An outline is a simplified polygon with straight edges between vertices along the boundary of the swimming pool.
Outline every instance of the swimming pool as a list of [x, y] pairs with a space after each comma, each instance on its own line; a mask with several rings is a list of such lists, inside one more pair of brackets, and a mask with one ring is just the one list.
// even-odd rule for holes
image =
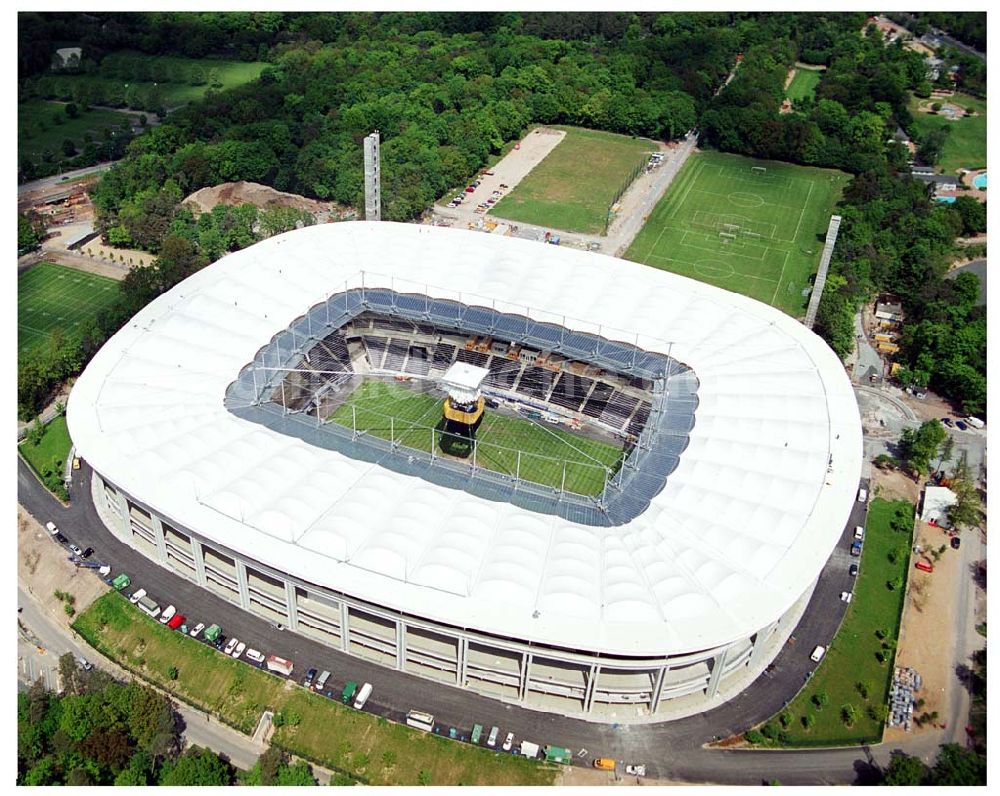
[[975, 177], [973, 180], [973, 186], [978, 189], [983, 190], [987, 190], [987, 173], [983, 172]]
[[952, 196], [935, 196], [935, 200], [942, 203], [947, 203], [952, 204], [956, 202], [956, 197]]

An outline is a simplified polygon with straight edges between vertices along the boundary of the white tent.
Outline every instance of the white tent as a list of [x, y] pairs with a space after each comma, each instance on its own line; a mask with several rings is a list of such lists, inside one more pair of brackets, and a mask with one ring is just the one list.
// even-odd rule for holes
[[927, 486], [924, 493], [922, 510], [920, 518], [923, 522], [932, 522], [943, 527], [951, 527], [947, 515], [947, 509], [957, 502], [957, 496], [950, 488], [934, 486]]

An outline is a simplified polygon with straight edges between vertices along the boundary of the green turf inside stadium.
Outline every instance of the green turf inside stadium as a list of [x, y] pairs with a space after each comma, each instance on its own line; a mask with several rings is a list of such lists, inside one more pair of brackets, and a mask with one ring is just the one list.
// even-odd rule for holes
[[18, 354], [21, 356], [46, 340], [50, 333], [58, 328], [69, 334], [79, 331], [101, 311], [111, 305], [118, 296], [118, 285], [114, 280], [44, 261], [18, 275]]
[[[593, 496], [603, 492], [606, 470], [616, 471], [623, 454], [621, 447], [574, 434], [543, 424], [498, 414], [488, 409], [477, 434], [476, 466], [511, 476], [520, 473], [520, 479], [582, 495]], [[405, 386], [376, 380], [369, 380], [362, 383], [348, 399], [331, 416], [329, 420], [381, 438], [397, 440], [402, 446], [441, 455], [448, 451], [464, 453], [461, 441], [447, 438], [437, 427], [442, 419], [442, 399], [434, 395], [415, 391]], [[459, 457], [471, 463], [471, 455]]]
[[837, 171], [758, 160], [716, 152], [703, 152], [691, 155], [625, 255], [629, 259], [680, 274], [755, 298], [799, 318], [805, 311], [812, 276], [817, 270], [829, 219], [847, 181], [847, 175]]

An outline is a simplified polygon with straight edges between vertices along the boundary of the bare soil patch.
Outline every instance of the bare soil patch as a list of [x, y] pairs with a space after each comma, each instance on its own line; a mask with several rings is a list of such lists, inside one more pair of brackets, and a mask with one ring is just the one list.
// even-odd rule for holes
[[316, 219], [317, 223], [324, 223], [333, 220], [341, 220], [356, 214], [353, 209], [331, 202], [325, 202], [290, 193], [282, 192], [258, 183], [243, 181], [239, 181], [203, 188], [189, 195], [183, 203], [191, 205], [194, 213], [198, 215], [203, 212], [209, 212], [218, 205], [238, 206], [244, 204], [251, 204], [262, 209], [271, 209], [279, 207], [293, 208], [311, 213]]
[[[925, 700], [923, 707], [914, 709], [914, 718], [924, 712], [940, 714], [937, 721], [920, 727], [914, 721], [912, 732], [908, 733], [900, 727], [886, 728], [883, 742], [892, 743], [908, 737], [942, 728], [949, 712], [951, 689], [959, 686], [950, 667], [951, 651], [942, 642], [942, 630], [956, 622], [956, 579], [962, 577], [961, 556], [948, 547], [934, 564], [934, 571], [928, 574], [912, 566], [923, 554], [914, 554], [909, 572], [907, 596], [904, 606], [895, 666], [912, 667], [919, 672], [923, 680], [923, 688], [916, 696]], [[925, 554], [948, 544], [947, 532], [917, 520], [914, 531], [914, 542]]]
[[65, 611], [63, 603], [53, 595], [56, 590], [66, 592], [75, 596], [74, 608], [78, 614], [110, 588], [89, 570], [80, 569], [71, 564], [64, 549], [53, 539], [46, 529], [18, 505], [17, 529], [18, 533], [18, 581], [22, 588], [34, 595], [55, 621], [68, 628], [73, 620]]

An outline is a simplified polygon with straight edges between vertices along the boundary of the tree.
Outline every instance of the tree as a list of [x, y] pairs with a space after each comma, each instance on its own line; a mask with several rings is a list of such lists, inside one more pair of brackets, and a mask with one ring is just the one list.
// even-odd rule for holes
[[986, 231], [986, 221], [987, 217], [986, 204], [970, 196], [963, 195], [957, 197], [955, 202], [951, 205], [951, 209], [959, 214], [962, 222], [962, 235], [974, 235]]
[[920, 785], [927, 773], [927, 769], [919, 757], [907, 755], [902, 753], [892, 754], [889, 766], [884, 771], [880, 784], [890, 786]]
[[846, 726], [851, 727], [855, 724], [858, 714], [857, 708], [852, 703], [847, 703], [841, 707], [840, 715], [842, 720]]
[[223, 786], [233, 784], [233, 770], [231, 765], [225, 762], [209, 749], [193, 746], [184, 751], [174, 762], [169, 762], [164, 765], [158, 781], [158, 785], [185, 786], [191, 785], [208, 786]]
[[[31, 252], [38, 248], [41, 242], [41, 237], [38, 225], [32, 222], [32, 218], [27, 214], [22, 213], [18, 213], [18, 256]], [[44, 235], [44, 226], [40, 231]]]
[[927, 780], [929, 785], [986, 785], [986, 756], [972, 750], [966, 750], [956, 744], [941, 745], [941, 750]]
[[930, 461], [937, 455], [939, 447], [947, 437], [947, 433], [938, 419], [924, 422], [918, 429], [904, 429], [899, 442], [900, 457], [905, 461], [910, 470], [919, 476], [929, 473], [931, 469]]

